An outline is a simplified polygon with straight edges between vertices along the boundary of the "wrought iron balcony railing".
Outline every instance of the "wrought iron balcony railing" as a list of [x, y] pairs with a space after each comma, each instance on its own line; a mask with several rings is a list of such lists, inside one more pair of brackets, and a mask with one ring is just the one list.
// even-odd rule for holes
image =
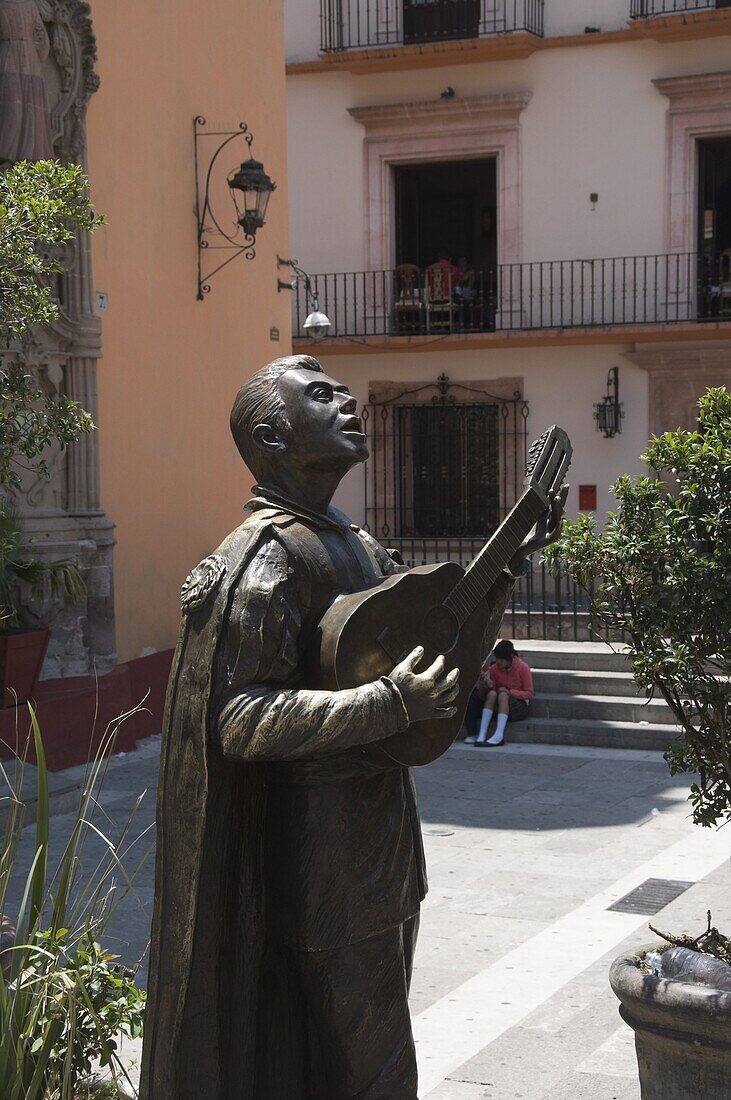
[[[662, 324], [731, 319], [731, 274], [724, 276], [725, 253], [716, 263], [694, 253], [533, 262], [458, 273], [452, 265], [434, 265], [425, 271], [408, 264], [392, 270], [311, 275], [312, 288], [331, 323], [330, 337], [354, 338], [419, 334], [436, 335], [483, 332]], [[305, 288], [298, 283], [294, 303], [294, 332], [305, 336], [300, 326], [309, 311]]]
[[521, 31], [543, 36], [543, 0], [321, 0], [321, 49], [326, 52], [486, 37]]
[[700, 11], [705, 11], [727, 7], [731, 7], [731, 0], [631, 0], [631, 18], [638, 18], [648, 17], [656, 15], [666, 15]]

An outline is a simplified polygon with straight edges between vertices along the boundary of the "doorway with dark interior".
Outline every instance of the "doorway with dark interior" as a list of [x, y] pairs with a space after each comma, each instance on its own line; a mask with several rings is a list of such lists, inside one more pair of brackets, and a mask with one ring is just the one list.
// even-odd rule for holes
[[[487, 329], [494, 324], [498, 254], [497, 245], [497, 158], [419, 163], [394, 167], [395, 201], [396, 326], [399, 330], [405, 322], [432, 331], [453, 331], [457, 329]], [[420, 286], [423, 297], [417, 300], [422, 313], [404, 307], [413, 301], [413, 286], [416, 282]], [[400, 280], [407, 277], [411, 280], [408, 300], [403, 298]]]
[[709, 319], [721, 317], [731, 319], [731, 136], [698, 141], [698, 251], [699, 317]]

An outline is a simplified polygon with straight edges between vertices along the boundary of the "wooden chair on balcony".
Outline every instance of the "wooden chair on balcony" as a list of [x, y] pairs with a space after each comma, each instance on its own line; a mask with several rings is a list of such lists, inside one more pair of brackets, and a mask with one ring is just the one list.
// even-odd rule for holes
[[420, 268], [415, 264], [401, 264], [395, 268], [393, 290], [393, 312], [394, 330], [398, 333], [424, 331], [426, 306]]
[[720, 317], [731, 317], [731, 249], [727, 249], [720, 253], [719, 258], [718, 285], [718, 312]]
[[427, 300], [426, 304], [427, 316], [427, 331], [452, 331], [456, 307], [454, 299], [455, 270], [452, 264], [440, 261], [429, 266], [426, 270], [426, 278]]

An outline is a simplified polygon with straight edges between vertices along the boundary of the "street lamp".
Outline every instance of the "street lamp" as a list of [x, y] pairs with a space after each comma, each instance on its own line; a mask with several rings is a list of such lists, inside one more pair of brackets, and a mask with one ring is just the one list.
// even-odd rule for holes
[[[242, 121], [236, 131], [206, 131], [206, 119], [198, 115], [194, 120], [195, 163], [196, 175], [196, 216], [198, 227], [198, 300], [202, 300], [210, 290], [209, 280], [223, 268], [243, 253], [246, 259], [251, 260], [255, 257], [256, 234], [264, 225], [269, 201], [276, 185], [266, 172], [262, 163], [254, 159], [251, 151], [253, 136]], [[212, 194], [212, 178], [219, 156], [228, 145], [238, 138], [243, 138], [249, 148], [249, 158], [226, 177], [236, 213], [236, 221], [231, 224], [230, 215], [223, 217], [213, 209]], [[199, 154], [202, 140], [219, 137], [223, 139], [215, 150], [206, 169], [204, 180], [199, 178]], [[224, 250], [232, 254], [207, 273], [203, 273], [203, 255], [207, 251]]]
[[611, 438], [622, 431], [622, 420], [624, 415], [623, 404], [619, 402], [618, 391], [618, 367], [614, 366], [608, 373], [607, 380], [607, 392], [600, 402], [594, 404], [594, 417], [596, 424], [596, 430], [602, 432], [606, 438]]
[[[235, 174], [227, 179], [238, 214], [237, 222], [244, 230], [244, 234], [255, 239], [257, 231], [265, 224], [265, 218], [270, 196], [277, 187], [265, 171], [262, 163], [254, 159], [252, 154], [249, 160], [243, 163]], [[243, 198], [243, 211], [240, 205], [240, 200], [237, 196], [237, 191]]]
[[289, 280], [278, 279], [278, 291], [289, 290], [294, 290], [298, 282], [303, 282], [305, 290], [306, 309], [312, 304], [312, 310], [307, 316], [303, 325], [304, 332], [315, 342], [322, 340], [328, 333], [331, 327], [331, 322], [325, 313], [320, 311], [319, 299], [317, 293], [313, 291], [310, 276], [298, 264], [296, 260], [287, 259], [277, 256], [277, 267], [289, 267], [293, 273], [293, 278]]

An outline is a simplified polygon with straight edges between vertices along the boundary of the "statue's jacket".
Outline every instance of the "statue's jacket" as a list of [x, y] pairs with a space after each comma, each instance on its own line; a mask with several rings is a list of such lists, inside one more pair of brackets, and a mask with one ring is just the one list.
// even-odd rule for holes
[[[337, 595], [364, 590], [398, 568], [386, 551], [334, 509], [318, 516], [275, 496], [258, 496], [248, 504], [246, 521], [191, 574], [182, 591], [183, 619], [168, 690], [158, 803], [158, 849], [141, 1100], [269, 1100], [269, 1060], [277, 1061], [276, 1080], [282, 1082], [288, 1052], [268, 1041], [273, 1021], [262, 1020], [262, 988], [276, 981], [277, 964], [270, 966], [272, 939], [294, 950], [318, 951], [350, 945], [414, 917], [426, 890], [423, 848], [411, 774], [370, 747], [408, 723], [399, 692], [388, 679], [336, 693], [308, 688], [305, 656], [310, 638], [322, 614]], [[309, 1097], [307, 1083], [297, 1083], [294, 1062], [287, 1100]]]

